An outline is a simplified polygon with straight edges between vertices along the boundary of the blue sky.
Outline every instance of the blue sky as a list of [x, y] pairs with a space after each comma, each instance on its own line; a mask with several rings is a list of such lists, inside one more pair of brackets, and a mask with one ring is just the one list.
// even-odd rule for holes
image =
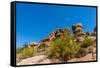
[[51, 5], [35, 4], [21, 3], [17, 3], [16, 6], [16, 41], [17, 47], [22, 47], [25, 42], [29, 43], [33, 41], [36, 42], [38, 42], [48, 36], [48, 34], [58, 28], [70, 28], [70, 30], [73, 24], [76, 24], [81, 22], [83, 25], [83, 31], [85, 32], [90, 31], [88, 32], [92, 32], [94, 28], [96, 25], [96, 8], [94, 7], [88, 7], [72, 6], [61, 6]]

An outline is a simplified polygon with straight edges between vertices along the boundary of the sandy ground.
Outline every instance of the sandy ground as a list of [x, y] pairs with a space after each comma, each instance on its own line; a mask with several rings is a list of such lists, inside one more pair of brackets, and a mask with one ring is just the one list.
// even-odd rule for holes
[[38, 55], [40, 56], [29, 57], [31, 58], [24, 59], [16, 65], [26, 65], [37, 64], [41, 64], [46, 63], [44, 64], [49, 63], [51, 63], [50, 59], [46, 59], [48, 58], [44, 55]]
[[[48, 59], [46, 55], [40, 55], [36, 56], [24, 59], [17, 64], [18, 65], [25, 65], [38, 64], [43, 64], [54, 63], [49, 59]], [[92, 53], [90, 53], [85, 56], [80, 58], [76, 58], [66, 61], [69, 62], [74, 62], [87, 61], [95, 61], [96, 59], [96, 55], [95, 53], [94, 58], [93, 60]], [[94, 52], [96, 52], [96, 49], [94, 49]]]
[[[52, 63], [52, 62], [50, 59], [46, 59], [48, 58], [44, 55], [38, 55], [40, 56], [35, 56], [30, 58], [24, 59], [16, 65], [25, 65], [38, 64], [43, 64]], [[86, 56], [79, 58], [75, 58], [68, 61], [66, 62], [74, 62], [87, 61], [92, 61], [96, 60], [96, 56], [95, 54], [95, 59], [92, 58], [92, 54], [90, 53], [91, 54], [87, 54]]]
[[92, 55], [92, 53], [88, 54], [86, 56], [79, 58], [75, 58], [68, 61], [66, 62], [74, 62], [87, 61], [95, 61], [96, 59], [96, 55], [95, 53], [95, 58], [93, 60]]
[[68, 61], [69, 62], [74, 62], [87, 61], [95, 61], [96, 59], [96, 48], [94, 48], [93, 51], [95, 54], [94, 53], [94, 58], [92, 57], [92, 53], [90, 53], [83, 57], [79, 58], [75, 58]]

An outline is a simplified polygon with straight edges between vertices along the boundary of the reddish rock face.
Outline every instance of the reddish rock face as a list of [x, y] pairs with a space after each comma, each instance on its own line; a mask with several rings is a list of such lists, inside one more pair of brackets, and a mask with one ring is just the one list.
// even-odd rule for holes
[[42, 40], [42, 42], [46, 42], [51, 40], [48, 38], [44, 38], [46, 39]]

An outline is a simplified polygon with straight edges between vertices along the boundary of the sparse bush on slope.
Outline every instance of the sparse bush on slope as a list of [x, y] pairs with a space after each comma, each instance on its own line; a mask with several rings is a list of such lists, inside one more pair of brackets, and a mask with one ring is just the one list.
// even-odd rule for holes
[[80, 47], [75, 41], [74, 43], [74, 39], [71, 35], [67, 35], [63, 38], [57, 38], [51, 45], [49, 52], [49, 57], [52, 58], [59, 59], [63, 61], [66, 60], [70, 59], [72, 55], [74, 55], [79, 51]]
[[76, 57], [80, 57], [84, 56], [90, 52], [92, 52], [93, 48], [93, 43], [94, 43], [93, 39], [89, 38], [85, 38], [84, 41], [83, 40], [80, 44], [80, 49], [78, 53], [77, 52]]
[[25, 58], [32, 57], [34, 52], [34, 49], [32, 48], [24, 48], [22, 51], [22, 56]]
[[[34, 56], [34, 55], [39, 54], [40, 56], [40, 53], [47, 55], [50, 59], [58, 59], [58, 60], [63, 62], [68, 60], [72, 58], [76, 58], [77, 57], [78, 58], [86, 55], [87, 53], [87, 49], [88, 47], [94, 45], [92, 44], [97, 44], [92, 40], [94, 39], [89, 38], [85, 38], [84, 41], [80, 42], [77, 42], [76, 39], [77, 39], [72, 33], [68, 32], [67, 31], [66, 33], [67, 29], [65, 29], [63, 34], [62, 35], [64, 36], [58, 37], [53, 41], [51, 42], [51, 46], [49, 47], [43, 43], [37, 48], [34, 47], [28, 48], [26, 44], [25, 43], [25, 47], [17, 49], [17, 53], [19, 57], [20, 55], [22, 59]], [[45, 53], [42, 53], [43, 52]]]
[[94, 42], [93, 39], [89, 38], [85, 38], [81, 45], [81, 47], [86, 48], [89, 46], [93, 45]]

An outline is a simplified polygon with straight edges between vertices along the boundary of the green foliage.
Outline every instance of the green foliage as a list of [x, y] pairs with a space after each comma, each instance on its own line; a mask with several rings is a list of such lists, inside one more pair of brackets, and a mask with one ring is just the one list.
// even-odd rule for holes
[[16, 57], [16, 61], [18, 62], [23, 59], [34, 56], [35, 55], [36, 55], [38, 50], [36, 50], [38, 49], [34, 47], [33, 49], [33, 47], [27, 48], [29, 47], [25, 47], [23, 48], [19, 48], [15, 50], [17, 50]]
[[[89, 38], [88, 37], [83, 40], [85, 41], [80, 42], [76, 41], [77, 37], [78, 36], [76, 36], [69, 31], [70, 30], [66, 28], [66, 29], [63, 30], [62, 35], [61, 37], [57, 37], [55, 40], [50, 42], [50, 47], [45, 44], [46, 43], [41, 43], [39, 47], [38, 48], [36, 47], [32, 47], [28, 48], [28, 44], [26, 43], [25, 43], [23, 48], [20, 48], [16, 49], [17, 53], [18, 61], [20, 60], [18, 59], [22, 59], [34, 56], [35, 55], [45, 54], [46, 55], [50, 58], [53, 59], [57, 59], [62, 61], [66, 61], [72, 58], [73, 57], [81, 57], [85, 55], [86, 55], [87, 51], [87, 48], [92, 45], [95, 45], [96, 47], [95, 43], [96, 45], [96, 40], [94, 43], [93, 39]], [[34, 46], [34, 42], [33, 44], [30, 44]]]
[[87, 54], [86, 49], [87, 48], [83, 48], [81, 46], [78, 52], [75, 56], [75, 57], [79, 58], [85, 56]]
[[79, 51], [80, 47], [75, 41], [74, 43], [74, 37], [70, 35], [64, 35], [66, 36], [62, 39], [63, 38], [57, 38], [51, 45], [49, 52], [49, 57], [54, 58], [60, 59], [63, 60], [67, 60], [67, 57], [71, 57], [69, 56], [74, 55]]
[[83, 39], [85, 40], [81, 42], [80, 45], [80, 49], [76, 55], [76, 57], [80, 57], [84, 56], [89, 52], [88, 48], [89, 46], [93, 46], [93, 42], [94, 43], [93, 39], [86, 37], [88, 38]]
[[85, 38], [81, 45], [81, 47], [86, 48], [89, 46], [90, 46], [94, 43], [93, 39], [89, 38]]
[[24, 58], [32, 57], [34, 53], [34, 49], [32, 48], [25, 48], [22, 50], [22, 54]]

